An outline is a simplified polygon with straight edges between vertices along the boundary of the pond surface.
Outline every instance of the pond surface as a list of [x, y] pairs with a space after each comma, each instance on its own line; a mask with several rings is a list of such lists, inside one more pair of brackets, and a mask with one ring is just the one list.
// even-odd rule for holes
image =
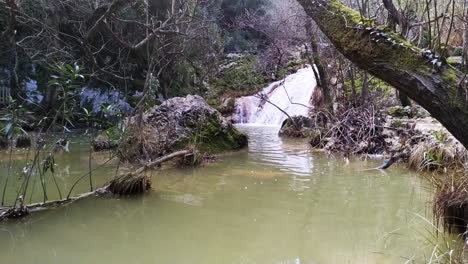
[[[328, 157], [324, 154], [312, 152], [304, 141], [279, 139], [276, 128], [243, 126], [250, 136], [249, 149], [223, 156], [219, 162], [194, 169], [169, 169], [153, 172], [154, 191], [147, 195], [130, 199], [100, 198], [89, 198], [61, 208], [35, 213], [21, 221], [0, 223], [0, 263], [19, 264], [39, 263], [44, 264], [104, 263], [121, 264], [137, 263], [186, 264], [259, 263], [263, 264], [336, 263], [426, 263], [431, 256], [433, 246], [426, 237], [434, 236], [434, 229], [431, 225], [431, 198], [426, 183], [415, 174], [397, 165], [386, 172], [367, 169], [379, 166], [381, 161], [354, 160], [348, 163], [340, 157]], [[72, 152], [56, 155], [57, 168], [55, 174], [59, 187], [68, 190], [73, 182], [89, 170], [89, 146], [77, 137], [71, 147]], [[94, 172], [94, 185], [102, 185], [115, 173], [116, 165], [109, 163]], [[20, 167], [27, 154], [15, 151], [12, 156], [14, 165]], [[3, 153], [0, 171], [3, 183], [7, 171], [8, 153]], [[106, 160], [108, 154], [94, 155], [91, 166], [95, 168]], [[58, 198], [58, 190], [48, 177], [49, 198]], [[78, 183], [75, 193], [89, 191], [89, 179]], [[36, 184], [36, 194], [25, 200], [40, 201], [42, 196]], [[14, 187], [11, 187], [6, 199], [15, 199]]]

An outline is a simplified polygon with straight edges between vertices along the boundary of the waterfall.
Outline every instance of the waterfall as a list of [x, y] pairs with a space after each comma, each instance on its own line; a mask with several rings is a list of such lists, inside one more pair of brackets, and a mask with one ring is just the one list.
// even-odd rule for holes
[[[312, 95], [317, 83], [311, 66], [299, 70], [294, 74], [288, 76], [282, 80], [271, 84], [260, 92], [252, 96], [243, 97], [236, 99], [236, 111], [232, 120], [236, 123], [254, 124], [263, 125], [281, 126], [282, 122], [288, 117], [277, 108], [278, 107], [283, 110], [291, 116], [295, 116], [299, 115], [306, 116], [309, 110]], [[268, 101], [260, 99], [262, 95], [268, 98]]]

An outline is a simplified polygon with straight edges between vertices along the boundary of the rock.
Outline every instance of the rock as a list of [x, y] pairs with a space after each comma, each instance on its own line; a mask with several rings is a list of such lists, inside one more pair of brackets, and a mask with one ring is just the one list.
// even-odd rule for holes
[[208, 105], [202, 97], [190, 95], [186, 97], [178, 97], [167, 100], [160, 105], [152, 108], [143, 115], [141, 126], [138, 123], [138, 116], [131, 118], [128, 130], [128, 136], [124, 138], [119, 151], [119, 155], [123, 160], [132, 161], [153, 159], [177, 150], [184, 149], [189, 147], [198, 149], [202, 153], [212, 154], [227, 151], [240, 149], [246, 146], [248, 141], [247, 136], [237, 130], [234, 126], [221, 116], [219, 112]]
[[396, 106], [388, 109], [388, 114], [393, 117], [397, 117], [402, 118], [400, 117], [419, 118], [423, 118], [428, 117], [430, 116], [429, 112], [420, 106], [418, 105], [414, 105], [411, 107], [407, 106], [407, 107]]
[[290, 119], [286, 119], [283, 123], [279, 132], [279, 136], [284, 136], [304, 138], [309, 137], [311, 134], [315, 135], [315, 128], [313, 120], [307, 117], [301, 116], [294, 116]]
[[411, 113], [412, 117], [417, 118], [426, 118], [431, 116], [429, 112], [422, 107], [418, 105], [413, 105], [411, 109]]
[[119, 145], [118, 142], [118, 141], [113, 140], [109, 140], [107, 137], [100, 135], [99, 136], [95, 138], [92, 142], [93, 150], [97, 152], [102, 151], [113, 150], [117, 149]]
[[220, 113], [224, 116], [232, 116], [236, 109], [236, 102], [235, 98], [225, 98], [222, 103], [219, 109]]
[[93, 150], [97, 152], [100, 151], [116, 150], [119, 146], [119, 143], [122, 138], [122, 136], [125, 132], [123, 126], [120, 124], [110, 127], [103, 131], [100, 131], [97, 136], [93, 139], [92, 144]]
[[388, 113], [390, 116], [395, 117], [411, 117], [411, 107], [407, 106], [408, 107], [396, 106], [394, 107], [389, 108]]

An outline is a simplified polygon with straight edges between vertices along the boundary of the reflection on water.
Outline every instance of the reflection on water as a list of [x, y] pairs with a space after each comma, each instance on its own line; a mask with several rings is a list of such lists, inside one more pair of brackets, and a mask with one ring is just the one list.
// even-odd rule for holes
[[244, 129], [248, 131], [251, 138], [249, 148], [249, 163], [263, 165], [273, 165], [281, 170], [300, 176], [310, 177], [312, 172], [313, 166], [312, 157], [309, 150], [304, 146], [307, 146], [307, 142], [303, 140], [288, 140], [288, 144], [283, 144], [283, 139], [277, 136], [278, 127], [271, 127], [267, 126], [263, 127], [259, 127], [246, 125], [239, 125], [239, 129]]
[[[39, 263], [57, 264], [100, 263], [126, 264], [131, 263], [192, 264], [247, 263], [271, 264], [354, 263], [404, 263], [410, 259], [420, 264], [430, 257], [433, 248], [424, 241], [423, 235], [431, 235], [433, 231], [419, 215], [432, 219], [428, 212], [430, 197], [422, 181], [413, 174], [395, 165], [386, 173], [364, 170], [378, 165], [374, 162], [356, 161], [347, 164], [340, 160], [329, 159], [323, 155], [310, 152], [306, 144], [300, 141], [278, 139], [275, 129], [264, 127], [240, 127], [251, 135], [249, 150], [225, 155], [220, 162], [193, 169], [170, 169], [153, 172], [154, 191], [147, 195], [130, 199], [90, 198], [63, 208], [38, 213], [21, 221], [0, 224], [0, 251], [2, 263], [18, 264]], [[69, 186], [71, 180], [87, 170], [87, 145], [75, 145], [70, 154], [66, 154], [58, 160], [64, 169], [57, 173], [62, 186]], [[103, 183], [115, 171], [111, 165], [100, 171], [97, 181]], [[85, 191], [89, 188], [84, 184], [78, 188]]]

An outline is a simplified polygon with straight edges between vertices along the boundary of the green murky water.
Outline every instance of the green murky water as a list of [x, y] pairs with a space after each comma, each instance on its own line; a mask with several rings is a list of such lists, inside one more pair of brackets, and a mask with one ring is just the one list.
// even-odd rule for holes
[[[109, 263], [207, 264], [234, 263], [290, 264], [317, 263], [414, 263], [425, 263], [431, 256], [433, 246], [424, 238], [433, 235], [434, 230], [423, 217], [430, 219], [430, 195], [425, 182], [415, 174], [397, 166], [385, 172], [363, 170], [380, 165], [377, 161], [351, 161], [348, 165], [342, 158], [328, 158], [325, 154], [311, 152], [303, 141], [279, 139], [276, 135], [276, 129], [268, 127], [243, 127], [250, 135], [249, 150], [225, 155], [220, 162], [193, 169], [169, 169], [153, 173], [154, 191], [142, 197], [128, 199], [96, 198], [86, 199], [65, 207], [36, 213], [18, 222], [0, 223], [0, 263], [18, 264]], [[58, 167], [55, 174], [59, 187], [68, 190], [73, 182], [89, 169], [88, 159], [89, 147], [77, 137], [71, 147], [72, 153], [58, 154], [56, 160]], [[94, 172], [94, 185], [104, 184], [115, 172], [115, 164], [110, 163]], [[7, 171], [8, 153], [3, 153], [0, 171], [3, 182]], [[13, 158], [15, 165], [23, 164], [27, 154], [14, 151]], [[92, 163], [93, 169], [106, 160], [108, 154], [97, 154]], [[89, 181], [85, 178], [76, 188], [75, 194], [89, 190]], [[58, 192], [48, 177], [49, 198], [58, 198]], [[40, 185], [36, 183], [36, 193], [32, 196], [32, 201], [41, 201]], [[14, 188], [10, 188], [7, 199], [14, 199]]]

